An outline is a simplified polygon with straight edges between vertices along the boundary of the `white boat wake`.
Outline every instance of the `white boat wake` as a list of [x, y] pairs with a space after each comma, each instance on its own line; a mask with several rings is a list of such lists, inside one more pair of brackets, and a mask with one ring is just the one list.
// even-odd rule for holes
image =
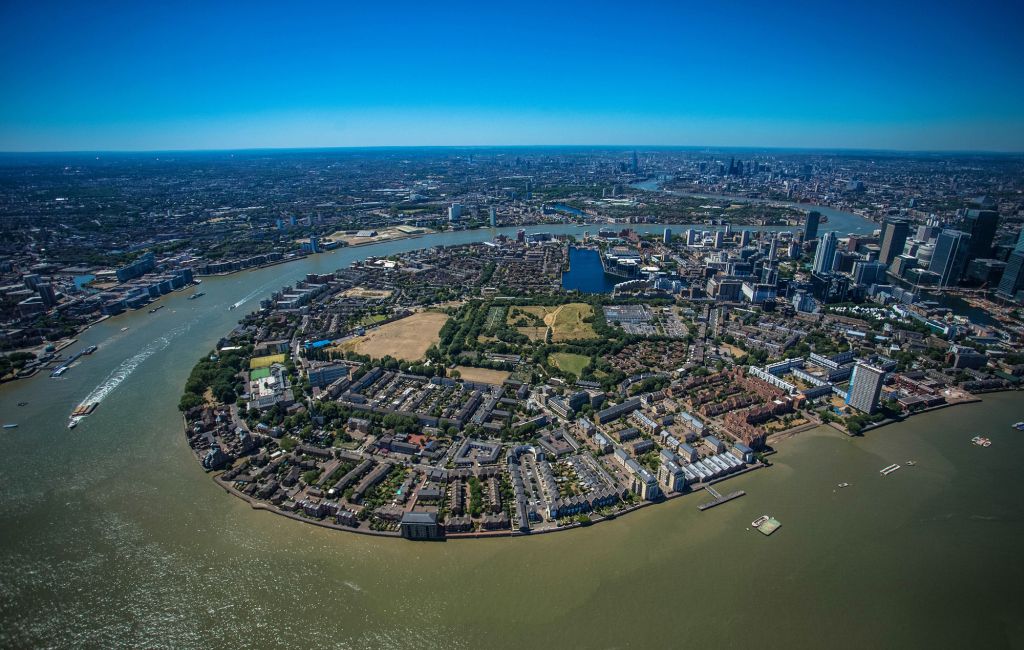
[[267, 294], [269, 293], [268, 289], [279, 282], [279, 280], [275, 280], [261, 286], [234, 303], [233, 303], [232, 308], [237, 308], [252, 299], [258, 296]]
[[95, 387], [81, 403], [83, 405], [98, 404], [126, 380], [143, 362], [154, 354], [167, 348], [174, 339], [188, 331], [193, 323], [191, 323], [174, 328], [141, 349], [138, 353], [125, 360], [106, 377], [100, 384]]

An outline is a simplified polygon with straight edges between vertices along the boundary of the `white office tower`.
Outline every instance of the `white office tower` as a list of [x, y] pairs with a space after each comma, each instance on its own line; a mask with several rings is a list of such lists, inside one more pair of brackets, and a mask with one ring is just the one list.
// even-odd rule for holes
[[835, 232], [828, 232], [823, 235], [819, 241], [812, 267], [812, 272], [819, 275], [831, 271], [837, 248], [837, 238]]
[[496, 209], [493, 205], [489, 209], [489, 222], [491, 228], [496, 227]]

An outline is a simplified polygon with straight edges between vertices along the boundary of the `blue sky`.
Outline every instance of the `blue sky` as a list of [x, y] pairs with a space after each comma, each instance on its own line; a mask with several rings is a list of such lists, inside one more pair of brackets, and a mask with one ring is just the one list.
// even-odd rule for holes
[[851, 3], [789, 2], [554, 2], [535, 3], [323, 2], [103, 2], [54, 3], [5, 0], [0, 6], [0, 150], [122, 150], [407, 145], [621, 144], [1024, 151], [1024, 4], [1020, 2]]

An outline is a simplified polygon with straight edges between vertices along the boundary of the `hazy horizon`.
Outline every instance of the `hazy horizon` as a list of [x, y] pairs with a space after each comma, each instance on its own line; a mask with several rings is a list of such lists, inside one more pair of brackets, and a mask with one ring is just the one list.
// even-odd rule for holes
[[733, 145], [643, 144], [610, 144], [594, 143], [572, 144], [498, 144], [387, 145], [349, 145], [210, 148], [151, 149], [0, 150], [0, 156], [93, 155], [200, 154], [231, 153], [288, 153], [346, 151], [429, 150], [480, 150], [531, 149], [582, 150], [591, 149], [601, 151], [613, 150], [636, 151], [680, 150], [717, 152], [814, 153], [832, 154], [939, 155], [973, 155], [1014, 156], [1024, 155], [1024, 150], [915, 149], [835, 147], [801, 147]]

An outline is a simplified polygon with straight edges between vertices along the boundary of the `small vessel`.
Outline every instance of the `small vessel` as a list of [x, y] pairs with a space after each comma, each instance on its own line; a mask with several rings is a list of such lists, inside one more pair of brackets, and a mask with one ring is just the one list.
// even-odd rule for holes
[[191, 300], [194, 300], [201, 297], [205, 295], [205, 292], [198, 292], [193, 294], [187, 299]]
[[237, 307], [235, 306], [237, 305], [233, 304], [228, 307], [228, 310], [233, 310]]
[[51, 372], [50, 376], [56, 378], [54, 377], [59, 377], [67, 371], [68, 367], [67, 365], [61, 365], [56, 368]]
[[119, 330], [122, 332], [128, 331], [129, 327], [123, 327]]
[[1020, 431], [1024, 431], [1024, 421], [1020, 421], [1011, 426], [1017, 430]]
[[879, 471], [882, 476], [886, 476], [898, 470], [901, 466], [898, 464], [892, 464]]
[[82, 351], [82, 354], [89, 355], [90, 355], [98, 349], [98, 346], [94, 345], [89, 346], [89, 347]]
[[24, 406], [28, 404], [28, 402], [26, 401], [21, 401], [23, 402], [18, 402], [17, 406]]
[[841, 482], [843, 483], [839, 483], [837, 487], [842, 488], [850, 487], [848, 486], [851, 485], [847, 482]]
[[91, 414], [95, 410], [98, 405], [97, 401], [92, 403], [79, 405], [72, 413], [72, 417], [85, 416]]
[[755, 519], [752, 523], [751, 521], [751, 526], [755, 528], [759, 528], [759, 527], [770, 519], [770, 515], [763, 515]]
[[154, 313], [158, 311], [164, 307], [164, 305], [159, 305], [149, 310], [150, 314]]
[[4, 424], [3, 427], [5, 429], [13, 429], [18, 427], [19, 425], [16, 423], [13, 423], [9, 424]]
[[907, 466], [915, 466], [917, 461], [909, 460], [905, 462], [906, 467]]
[[978, 446], [984, 447], [988, 447], [992, 444], [991, 440], [985, 437], [979, 436], [974, 436], [971, 440], [972, 443]]

